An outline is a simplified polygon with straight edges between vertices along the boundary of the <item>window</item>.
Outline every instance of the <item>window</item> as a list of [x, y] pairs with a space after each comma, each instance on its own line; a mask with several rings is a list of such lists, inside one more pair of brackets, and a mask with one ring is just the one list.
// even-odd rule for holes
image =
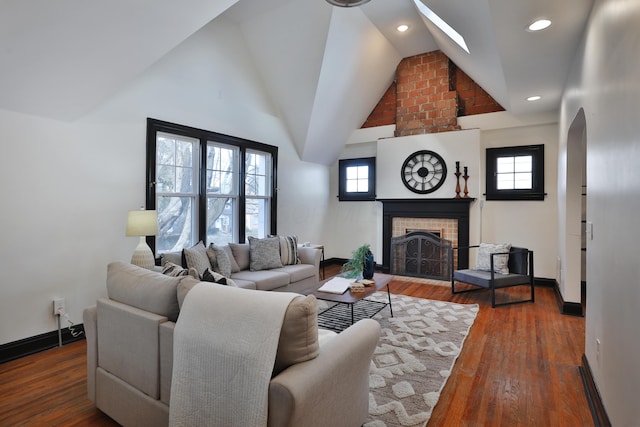
[[371, 201], [375, 200], [375, 157], [370, 158], [348, 159], [339, 160], [339, 201]]
[[156, 253], [180, 250], [199, 242], [222, 244], [245, 241], [247, 236], [263, 237], [276, 232], [275, 170], [277, 163], [277, 147], [217, 133], [159, 121], [148, 118], [147, 129], [147, 207], [158, 211], [158, 235], [150, 243]]
[[486, 200], [543, 200], [545, 195], [544, 190], [544, 145], [534, 145], [530, 146], [523, 146], [486, 149]]

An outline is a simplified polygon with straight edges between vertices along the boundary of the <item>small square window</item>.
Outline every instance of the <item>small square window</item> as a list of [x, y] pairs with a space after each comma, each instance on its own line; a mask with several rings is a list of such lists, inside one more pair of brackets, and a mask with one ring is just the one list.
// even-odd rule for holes
[[375, 200], [375, 157], [370, 158], [350, 159], [344, 159], [339, 161], [339, 201], [370, 201]]
[[544, 190], [544, 145], [493, 148], [486, 150], [486, 200], [543, 200], [545, 195]]

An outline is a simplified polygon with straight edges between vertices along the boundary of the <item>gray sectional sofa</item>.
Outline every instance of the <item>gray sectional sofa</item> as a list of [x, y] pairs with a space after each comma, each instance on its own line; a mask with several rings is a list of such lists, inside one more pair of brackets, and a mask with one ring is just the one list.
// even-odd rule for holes
[[[252, 270], [252, 260], [251, 256], [254, 248], [248, 243], [225, 245], [217, 248], [217, 257], [225, 256], [229, 261], [229, 271], [225, 272], [217, 260], [211, 245], [207, 248], [200, 244], [180, 252], [171, 252], [162, 254], [162, 264], [169, 262], [187, 268], [196, 268], [202, 276], [202, 269], [207, 266], [216, 271], [231, 278], [238, 287], [247, 289], [288, 291], [293, 292], [303, 292], [319, 283], [319, 270], [322, 253], [320, 249], [298, 246], [296, 250], [298, 263], [287, 264], [283, 256], [279, 267], [256, 270]], [[203, 257], [204, 252], [206, 260], [194, 260], [194, 258]], [[205, 266], [201, 264], [207, 261], [210, 263]]]

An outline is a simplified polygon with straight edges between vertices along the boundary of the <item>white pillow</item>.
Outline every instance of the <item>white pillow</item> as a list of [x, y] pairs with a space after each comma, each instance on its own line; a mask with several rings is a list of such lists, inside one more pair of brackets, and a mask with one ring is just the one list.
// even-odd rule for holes
[[[509, 243], [501, 244], [481, 243], [479, 248], [475, 270], [490, 271], [490, 254], [495, 253], [500, 253], [509, 252], [511, 248], [511, 244]], [[508, 265], [509, 254], [505, 254], [503, 255], [498, 255], [494, 256], [494, 270], [496, 273], [509, 274]]]

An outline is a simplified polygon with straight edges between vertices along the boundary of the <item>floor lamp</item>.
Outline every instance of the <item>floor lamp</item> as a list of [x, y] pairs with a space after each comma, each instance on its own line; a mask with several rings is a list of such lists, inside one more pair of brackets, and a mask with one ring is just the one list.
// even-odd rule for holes
[[146, 242], [146, 236], [156, 236], [158, 231], [157, 218], [157, 210], [138, 210], [136, 211], [129, 211], [126, 230], [126, 236], [139, 236], [140, 240], [132, 256], [131, 261], [132, 264], [148, 269], [153, 269], [155, 265], [155, 258], [150, 248]]

